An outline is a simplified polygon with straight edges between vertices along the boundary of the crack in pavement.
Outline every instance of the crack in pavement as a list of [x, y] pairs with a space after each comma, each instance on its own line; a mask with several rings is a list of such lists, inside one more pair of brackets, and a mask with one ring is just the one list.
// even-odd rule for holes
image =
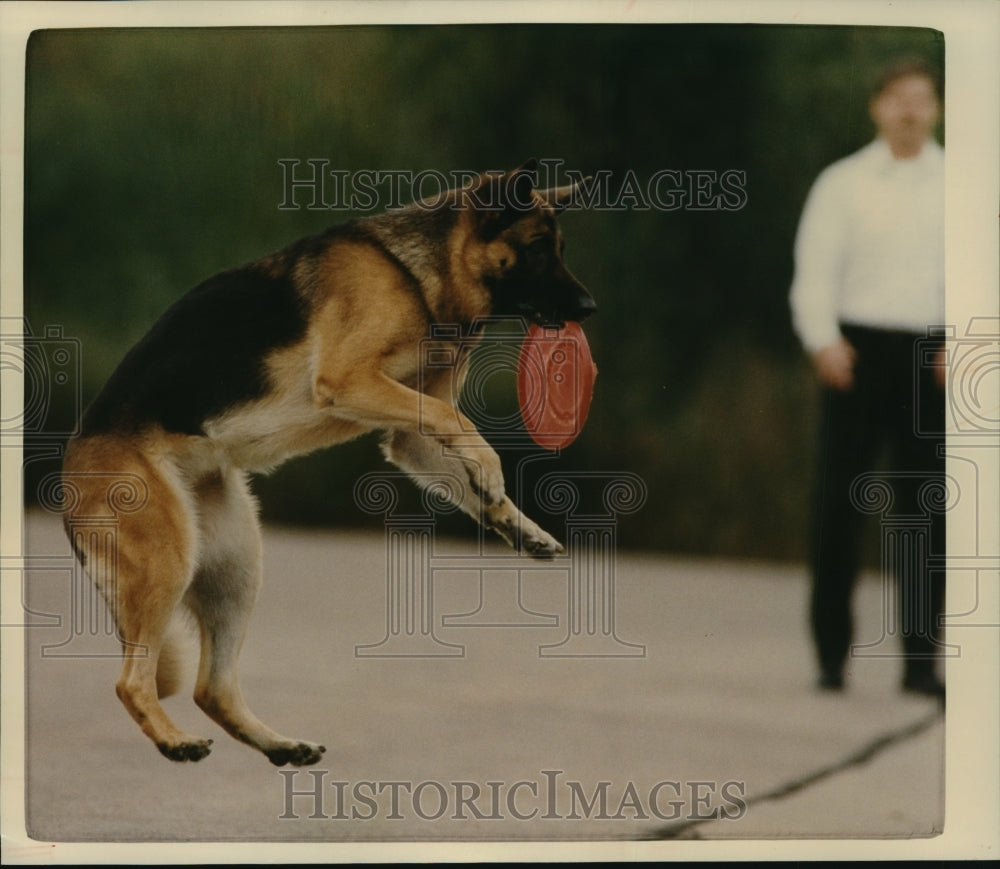
[[[881, 735], [859, 749], [840, 760], [779, 785], [762, 794], [743, 800], [747, 810], [762, 803], [783, 799], [840, 773], [865, 764], [886, 750], [920, 734], [943, 718], [943, 706], [931, 714], [904, 727]], [[721, 817], [717, 808], [710, 816], [688, 819], [665, 825], [640, 838], [644, 840], [698, 839], [697, 827], [717, 820]]]

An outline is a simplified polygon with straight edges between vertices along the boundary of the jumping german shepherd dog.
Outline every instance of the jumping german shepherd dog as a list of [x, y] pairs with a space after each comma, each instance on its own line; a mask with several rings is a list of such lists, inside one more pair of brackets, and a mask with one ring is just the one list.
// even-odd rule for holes
[[561, 235], [554, 216], [573, 199], [579, 185], [537, 192], [532, 161], [506, 174], [485, 174], [467, 187], [447, 192], [432, 206], [424, 203], [339, 225], [258, 261], [212, 277], [179, 299], [126, 356], [81, 420], [80, 434], [67, 446], [63, 482], [77, 490], [72, 509], [83, 515], [100, 515], [109, 473], [141, 480], [148, 498], [141, 508], [118, 517], [116, 553], [103, 552], [83, 534], [71, 541], [78, 557], [108, 600], [126, 654], [116, 693], [144, 733], [173, 761], [199, 760], [209, 753], [211, 741], [182, 732], [168, 717], [157, 699], [178, 690], [177, 647], [168, 626], [177, 609], [187, 608], [197, 621], [202, 649], [193, 699], [226, 732], [264, 753], [275, 765], [317, 763], [325, 747], [279, 735], [258, 720], [245, 705], [237, 679], [237, 659], [261, 578], [261, 541], [255, 501], [248, 488], [247, 472], [271, 469], [290, 457], [343, 442], [369, 431], [383, 430], [385, 457], [409, 473], [453, 475], [470, 483], [456, 499], [462, 509], [525, 553], [544, 558], [563, 551], [559, 542], [518, 511], [505, 492], [499, 457], [455, 406], [462, 371], [421, 370], [420, 346], [436, 324], [457, 324], [456, 358], [465, 359], [478, 322], [489, 315], [514, 315], [543, 322], [581, 320], [597, 309], [594, 300], [563, 264]]

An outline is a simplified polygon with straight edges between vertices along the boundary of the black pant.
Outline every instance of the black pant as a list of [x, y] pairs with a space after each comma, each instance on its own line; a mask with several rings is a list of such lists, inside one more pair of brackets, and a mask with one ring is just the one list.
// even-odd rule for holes
[[[943, 570], [929, 570], [926, 555], [944, 555], [945, 527], [943, 510], [929, 510], [920, 488], [934, 481], [943, 486], [944, 394], [936, 383], [932, 366], [919, 363], [917, 352], [920, 335], [844, 326], [841, 331], [858, 353], [853, 388], [846, 392], [824, 389], [821, 421], [820, 456], [812, 563], [811, 624], [821, 669], [827, 678], [840, 679], [853, 637], [851, 595], [859, 569], [863, 523], [870, 518], [858, 505], [864, 494], [852, 486], [860, 475], [877, 471], [880, 457], [888, 450], [892, 503], [879, 520], [886, 524], [912, 515], [914, 528], [929, 528], [919, 543], [908, 537], [903, 547], [913, 544], [913, 553], [895, 553], [894, 562], [904, 566], [896, 571], [899, 629], [908, 677], [932, 669], [939, 644], [937, 636], [943, 605]], [[884, 544], [888, 525], [882, 524]]]

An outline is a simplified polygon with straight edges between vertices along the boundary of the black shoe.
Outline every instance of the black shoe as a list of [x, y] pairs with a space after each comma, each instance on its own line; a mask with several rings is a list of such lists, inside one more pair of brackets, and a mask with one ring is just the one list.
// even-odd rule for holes
[[905, 674], [902, 688], [905, 692], [944, 699], [945, 695], [945, 686], [933, 673], [925, 672]]
[[842, 675], [835, 673], [823, 672], [818, 681], [818, 686], [821, 690], [828, 691], [841, 691], [844, 687], [844, 681]]

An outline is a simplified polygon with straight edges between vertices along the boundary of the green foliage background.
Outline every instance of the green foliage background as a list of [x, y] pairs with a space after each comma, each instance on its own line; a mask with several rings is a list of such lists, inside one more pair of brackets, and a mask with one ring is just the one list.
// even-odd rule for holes
[[[881, 66], [903, 53], [944, 65], [941, 34], [919, 29], [730, 25], [497, 25], [38, 31], [30, 39], [27, 61], [25, 259], [25, 313], [36, 334], [53, 324], [82, 343], [82, 401], [90, 401], [121, 357], [172, 300], [205, 278], [354, 215], [349, 211], [310, 209], [308, 191], [298, 192], [299, 209], [282, 210], [282, 160], [326, 159], [337, 170], [509, 169], [530, 157], [565, 160], [565, 168], [647, 179], [660, 169], [745, 171], [747, 203], [737, 211], [658, 210], [572, 211], [563, 218], [567, 262], [601, 304], [586, 329], [600, 372], [590, 418], [581, 438], [554, 460], [531, 448], [503, 451], [512, 484], [525, 477], [520, 498], [532, 513], [530, 475], [517, 472], [524, 458], [540, 470], [630, 471], [643, 477], [650, 495], [644, 508], [621, 521], [621, 544], [678, 551], [796, 559], [805, 553], [816, 405], [810, 371], [791, 331], [787, 309], [792, 240], [806, 191], [821, 168], [871, 139], [867, 94]], [[361, 472], [385, 467], [373, 436], [344, 447], [296, 460], [256, 483], [265, 520], [324, 525], [378, 523], [356, 507], [352, 489]], [[495, 419], [514, 407], [513, 378], [500, 372], [483, 395]], [[52, 465], [40, 460], [26, 467], [27, 496]], [[75, 412], [67, 402], [51, 409], [53, 421]], [[471, 523], [455, 518], [452, 530], [466, 533]]]

